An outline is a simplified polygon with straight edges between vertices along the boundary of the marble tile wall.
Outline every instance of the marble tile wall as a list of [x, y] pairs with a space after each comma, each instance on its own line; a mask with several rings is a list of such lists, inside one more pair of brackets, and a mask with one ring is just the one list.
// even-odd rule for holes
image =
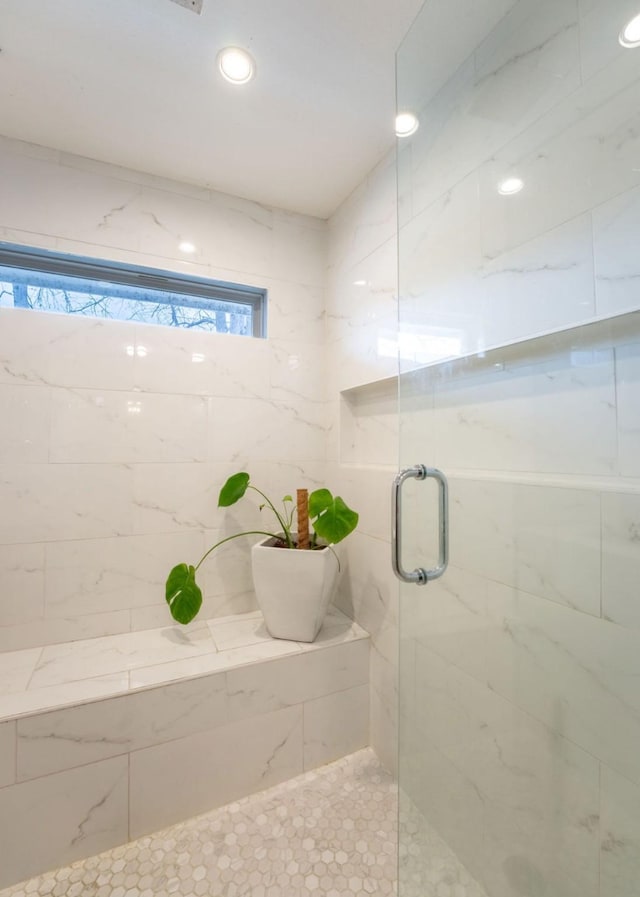
[[[258, 507], [249, 505], [222, 515], [216, 508], [218, 487], [233, 471], [248, 468], [256, 482], [277, 496], [324, 481], [325, 445], [329, 422], [323, 385], [324, 297], [326, 222], [0, 137], [0, 240], [263, 287], [268, 290], [268, 339], [262, 340], [0, 308], [0, 415], [4, 423], [0, 451], [0, 652], [159, 626], [168, 622], [162, 582], [173, 563], [197, 560], [207, 546], [239, 525], [258, 523]], [[253, 610], [254, 598], [246, 563], [248, 546], [237, 542], [211, 559], [205, 571], [207, 617]], [[179, 253], [178, 242], [188, 239], [198, 248], [188, 259]]]
[[371, 744], [387, 768], [395, 772], [397, 764], [397, 692], [398, 590], [390, 565], [389, 526], [389, 491], [398, 456], [398, 423], [395, 387], [368, 385], [397, 374], [397, 215], [395, 154], [388, 155], [330, 219], [327, 282], [327, 398], [335, 426], [328, 439], [327, 476], [360, 512], [359, 528], [348, 542], [348, 568], [336, 603], [371, 634], [370, 704]]

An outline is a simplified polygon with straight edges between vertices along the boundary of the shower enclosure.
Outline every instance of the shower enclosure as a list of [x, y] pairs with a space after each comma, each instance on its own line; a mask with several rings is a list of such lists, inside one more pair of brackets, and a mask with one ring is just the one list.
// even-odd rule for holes
[[400, 897], [634, 897], [640, 890], [640, 312], [640, 51], [626, 27], [640, 12], [640, 0], [428, 0], [397, 55], [398, 109], [418, 115], [419, 130], [398, 144], [401, 469], [421, 464], [444, 471], [450, 488], [446, 509], [435, 479], [408, 478], [403, 486], [401, 564], [410, 571], [439, 565], [440, 513], [448, 510], [450, 543], [449, 569], [429, 585], [402, 584], [400, 607]]

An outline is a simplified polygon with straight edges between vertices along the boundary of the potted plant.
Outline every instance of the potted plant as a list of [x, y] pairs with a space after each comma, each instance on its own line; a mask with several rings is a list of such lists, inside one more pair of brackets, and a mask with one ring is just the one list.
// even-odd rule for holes
[[[219, 494], [218, 507], [231, 507], [251, 490], [262, 497], [261, 511], [266, 507], [275, 515], [278, 525], [278, 533], [256, 530], [238, 533], [221, 540], [211, 547], [195, 566], [182, 563], [172, 568], [166, 583], [166, 600], [173, 618], [183, 624], [190, 623], [201, 609], [202, 593], [195, 576], [205, 560], [215, 549], [234, 539], [250, 535], [260, 535], [267, 537], [252, 547], [252, 572], [257, 600], [270, 635], [276, 638], [312, 642], [318, 634], [337, 585], [340, 562], [334, 546], [347, 537], [357, 527], [358, 515], [339, 497], [334, 497], [328, 489], [317, 489], [309, 495], [306, 489], [298, 489], [296, 507], [290, 494], [283, 497], [281, 513], [266, 495], [252, 484], [248, 472], [239, 472], [228, 478]], [[294, 516], [298, 517], [294, 531]], [[309, 533], [310, 522], [314, 533]]]

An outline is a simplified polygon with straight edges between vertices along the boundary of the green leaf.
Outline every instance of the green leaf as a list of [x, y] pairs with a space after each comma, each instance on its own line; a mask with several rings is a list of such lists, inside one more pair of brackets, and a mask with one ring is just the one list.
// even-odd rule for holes
[[334, 500], [331, 492], [327, 489], [318, 489], [311, 493], [309, 497], [309, 513], [311, 518], [313, 519], [317, 517], [324, 511], [328, 510], [332, 505]]
[[329, 490], [321, 489], [312, 493], [309, 498], [309, 509], [313, 527], [317, 534], [328, 543], [335, 544], [343, 540], [356, 528], [360, 516], [347, 506], [341, 497], [333, 497]]
[[282, 501], [285, 502], [293, 502], [293, 499], [291, 495], [287, 495], [283, 497]]
[[202, 606], [202, 593], [195, 580], [195, 568], [183, 563], [174, 567], [167, 578], [166, 587], [166, 599], [173, 617], [176, 621], [185, 625], [192, 621]]
[[228, 507], [236, 503], [239, 499], [243, 497], [249, 485], [250, 475], [245, 472], [240, 472], [231, 476], [223, 486], [219, 494], [218, 507]]

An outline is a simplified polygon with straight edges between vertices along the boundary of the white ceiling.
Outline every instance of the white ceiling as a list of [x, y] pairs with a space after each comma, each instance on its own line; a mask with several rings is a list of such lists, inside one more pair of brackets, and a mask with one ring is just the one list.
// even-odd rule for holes
[[[322, 217], [330, 215], [393, 143], [394, 52], [424, 0], [205, 0], [202, 16], [166, 0], [2, 0], [0, 7], [0, 134], [249, 198], [256, 201]], [[249, 49], [257, 62], [257, 78], [246, 87], [233, 87], [218, 76], [214, 61], [219, 48], [233, 44]]]

